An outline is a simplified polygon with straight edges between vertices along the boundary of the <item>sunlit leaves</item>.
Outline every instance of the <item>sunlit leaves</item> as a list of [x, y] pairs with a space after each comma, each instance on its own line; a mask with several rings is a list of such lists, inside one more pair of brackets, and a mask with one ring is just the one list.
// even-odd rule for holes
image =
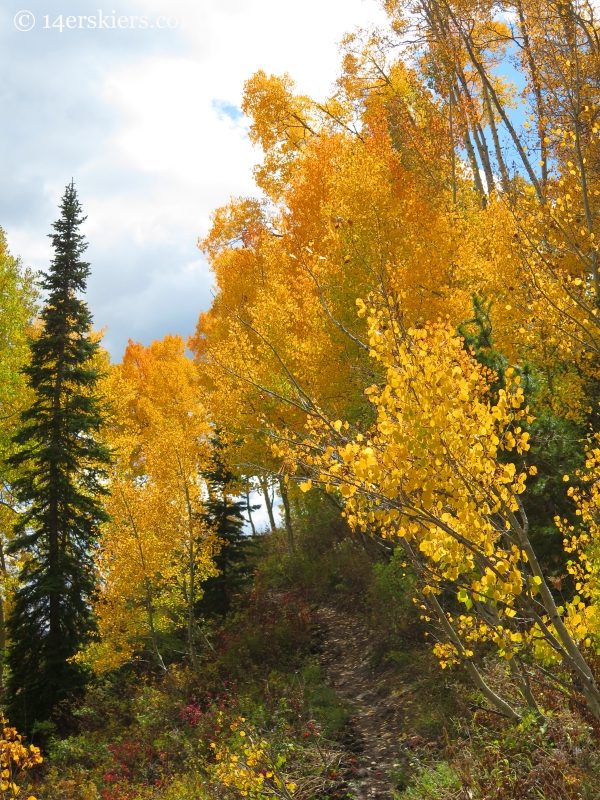
[[112, 669], [148, 648], [158, 662], [163, 661], [157, 644], [160, 633], [186, 623], [189, 604], [200, 596], [202, 581], [215, 574], [213, 556], [218, 547], [215, 535], [202, 519], [205, 485], [202, 472], [211, 466], [210, 428], [201, 400], [196, 369], [184, 353], [184, 342], [179, 337], [169, 337], [146, 348], [130, 343], [122, 365], [114, 367], [106, 386], [114, 400], [115, 412], [109, 437], [117, 455], [111, 479], [111, 496], [107, 507], [112, 519], [105, 527], [100, 555], [102, 590], [96, 606], [100, 637], [84, 656], [97, 670]]

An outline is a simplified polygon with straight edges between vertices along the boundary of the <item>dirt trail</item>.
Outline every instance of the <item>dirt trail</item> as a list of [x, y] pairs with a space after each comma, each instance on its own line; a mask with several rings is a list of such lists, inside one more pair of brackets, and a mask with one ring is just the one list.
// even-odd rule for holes
[[405, 711], [411, 702], [411, 686], [405, 686], [399, 694], [396, 676], [394, 689], [385, 673], [377, 674], [370, 666], [370, 646], [369, 633], [362, 622], [349, 614], [330, 608], [321, 608], [318, 613], [322, 636], [321, 662], [328, 681], [340, 697], [354, 712], [352, 727], [345, 744], [356, 760], [346, 777], [352, 795], [358, 799], [393, 798], [394, 785], [389, 775], [390, 770], [403, 761], [400, 746], [421, 746], [420, 737], [405, 736]]

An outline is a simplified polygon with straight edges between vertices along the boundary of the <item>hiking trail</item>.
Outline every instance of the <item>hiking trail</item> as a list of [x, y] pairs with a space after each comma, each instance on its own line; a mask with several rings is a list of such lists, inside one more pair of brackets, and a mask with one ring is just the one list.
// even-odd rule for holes
[[352, 713], [350, 729], [342, 743], [352, 756], [345, 777], [351, 796], [359, 800], [393, 797], [396, 785], [391, 775], [405, 764], [407, 752], [424, 746], [436, 750], [438, 742], [428, 742], [419, 735], [406, 733], [407, 717], [418, 686], [402, 685], [399, 689], [398, 676], [371, 666], [372, 645], [366, 623], [344, 611], [323, 606], [316, 614], [320, 629], [321, 647], [320, 661], [328, 683]]

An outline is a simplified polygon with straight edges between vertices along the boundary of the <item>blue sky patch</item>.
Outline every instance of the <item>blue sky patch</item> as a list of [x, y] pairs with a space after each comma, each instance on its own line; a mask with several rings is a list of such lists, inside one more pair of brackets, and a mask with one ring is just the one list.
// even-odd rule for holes
[[235, 122], [243, 118], [243, 113], [239, 107], [228, 101], [219, 99], [213, 99], [211, 105], [211, 106], [216, 112], [221, 117], [225, 116]]

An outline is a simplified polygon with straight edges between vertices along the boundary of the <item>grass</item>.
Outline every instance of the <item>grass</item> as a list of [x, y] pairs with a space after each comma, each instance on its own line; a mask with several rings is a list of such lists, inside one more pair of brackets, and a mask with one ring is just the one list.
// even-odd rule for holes
[[[443, 761], [431, 766], [423, 766], [418, 771], [410, 786], [405, 789], [395, 796], [397, 800], [446, 800], [456, 797], [456, 792], [463, 786], [460, 778], [450, 764]], [[406, 787], [407, 780], [405, 771], [399, 771], [399, 777]], [[399, 789], [404, 788], [398, 784]]]

